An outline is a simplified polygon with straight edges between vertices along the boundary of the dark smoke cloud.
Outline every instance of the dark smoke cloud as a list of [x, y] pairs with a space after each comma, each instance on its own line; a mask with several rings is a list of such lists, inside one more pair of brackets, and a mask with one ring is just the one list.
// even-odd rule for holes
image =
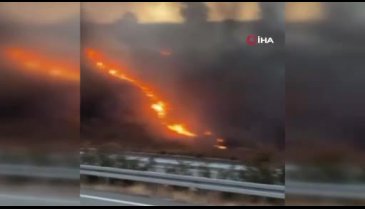
[[[110, 56], [130, 64], [137, 73], [146, 81], [155, 85], [180, 113], [187, 118], [195, 118], [194, 123], [200, 128], [209, 127], [239, 146], [248, 141], [259, 143], [263, 142], [282, 147], [284, 139], [284, 79], [283, 38], [284, 31], [268, 27], [268, 21], [241, 22], [230, 20], [219, 22], [207, 22], [207, 7], [201, 3], [185, 3], [181, 13], [187, 22], [180, 24], [140, 24], [136, 21], [121, 20], [113, 24], [99, 24], [87, 23], [83, 24], [83, 45], [94, 47], [104, 50]], [[246, 34], [258, 33], [273, 37], [278, 42], [273, 46], [248, 47], [244, 41]], [[159, 52], [162, 48], [172, 50], [172, 56], [168, 57], [161, 56]], [[93, 102], [90, 98], [88, 105], [97, 106], [101, 101], [95, 97]], [[84, 82], [83, 90], [90, 91], [88, 82]], [[91, 70], [86, 70], [82, 72], [89, 75]], [[283, 12], [282, 8], [270, 8]], [[129, 14], [129, 20], [136, 20], [136, 16], [132, 19]]]
[[184, 2], [183, 4], [184, 8], [181, 11], [181, 13], [186, 23], [190, 23], [203, 22], [207, 20], [208, 16], [208, 9], [204, 3], [202, 2]]
[[362, 47], [365, 43], [363, 38], [365, 34], [364, 19], [362, 10], [365, 4], [349, 3], [323, 3], [325, 16], [323, 20], [316, 23], [287, 23], [286, 36], [287, 43], [286, 72], [287, 115], [288, 133], [287, 142], [290, 143], [299, 140], [324, 140], [328, 142], [345, 144], [349, 146], [364, 147], [365, 114], [364, 107], [365, 103], [364, 92], [365, 87], [364, 83], [365, 73], [361, 70], [364, 63], [363, 55], [364, 51]]
[[73, 145], [78, 145], [79, 117], [79, 88], [77, 83], [72, 84], [42, 79], [33, 75], [25, 73], [21, 66], [11, 62], [5, 57], [4, 51], [6, 47], [18, 47], [37, 52], [66, 62], [70, 62], [77, 66], [79, 62], [80, 32], [80, 24], [79, 17], [75, 17], [58, 23], [44, 25], [40, 25], [24, 22], [14, 22], [9, 19], [4, 19], [0, 20], [0, 106], [0, 141], [1, 145], [10, 145], [18, 147], [37, 148], [44, 148], [51, 150], [54, 148], [60, 150], [64, 148], [73, 150], [78, 147]]

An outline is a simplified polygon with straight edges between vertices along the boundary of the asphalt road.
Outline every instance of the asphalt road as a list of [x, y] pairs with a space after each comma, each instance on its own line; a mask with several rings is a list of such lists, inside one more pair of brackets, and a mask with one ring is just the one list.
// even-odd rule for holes
[[80, 195], [81, 206], [188, 206], [188, 204], [180, 203], [170, 200], [162, 198], [148, 197], [136, 196], [132, 195], [128, 195], [117, 193], [100, 191], [96, 191], [87, 189], [82, 189]]
[[65, 206], [80, 205], [79, 200], [79, 188], [75, 186], [58, 185], [44, 184], [35, 183], [23, 184], [12, 184], [0, 182], [0, 206], [61, 206]]
[[63, 197], [51, 196], [43, 195], [43, 196], [27, 194], [15, 193], [0, 193], [0, 206], [81, 206], [147, 206], [188, 206], [188, 204], [179, 203], [171, 200], [161, 198], [147, 197], [128, 195], [110, 192], [88, 190], [82, 189], [80, 195], [80, 199], [77, 199], [77, 197], [69, 199]]
[[0, 193], [0, 206], [76, 206], [80, 205], [79, 200], [77, 199], [64, 199], [59, 197], [43, 196], [44, 197], [27, 195], [17, 194], [8, 194]]

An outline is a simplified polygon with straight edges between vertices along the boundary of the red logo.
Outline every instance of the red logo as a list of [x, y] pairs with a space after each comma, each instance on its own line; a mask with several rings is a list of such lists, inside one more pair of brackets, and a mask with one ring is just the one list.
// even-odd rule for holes
[[257, 44], [257, 36], [252, 34], [251, 34], [249, 35], [248, 35], [246, 39], [246, 43], [251, 46], [253, 46]]

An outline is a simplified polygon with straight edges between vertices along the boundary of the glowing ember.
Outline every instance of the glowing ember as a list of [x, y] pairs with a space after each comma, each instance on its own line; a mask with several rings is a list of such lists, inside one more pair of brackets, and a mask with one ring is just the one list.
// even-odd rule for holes
[[189, 137], [196, 137], [197, 135], [182, 125], [182, 124], [171, 121], [168, 117], [167, 104], [157, 96], [157, 94], [147, 85], [140, 81], [127, 74], [127, 72], [120, 67], [107, 63], [102, 55], [94, 50], [90, 49], [87, 49], [86, 52], [89, 59], [94, 63], [96, 67], [104, 71], [110, 75], [124, 81], [128, 82], [134, 86], [140, 89], [144, 94], [149, 99], [151, 103], [150, 107], [154, 111], [161, 122], [161, 124], [167, 128], [167, 129], [172, 131], [178, 134]]
[[159, 118], [162, 118], [166, 116], [165, 105], [163, 102], [159, 101], [160, 102], [151, 105], [151, 108], [156, 112], [157, 112]]
[[222, 145], [215, 145], [215, 147], [222, 150], [226, 150], [228, 148], [226, 146]]
[[117, 71], [113, 69], [111, 69], [110, 71], [109, 69], [109, 74], [114, 75], [118, 74], [117, 73]]
[[191, 137], [195, 137], [197, 135], [193, 133], [187, 130], [186, 130], [184, 126], [180, 124], [172, 124], [174, 125], [169, 125], [167, 126], [169, 129], [174, 131], [179, 134]]
[[225, 140], [222, 138], [217, 138], [216, 141], [217, 144], [214, 146], [218, 149], [224, 150], [227, 149], [227, 146], [223, 144], [225, 144]]
[[96, 66], [100, 68], [104, 68], [104, 64], [102, 62], [98, 62], [97, 61]]
[[30, 50], [26, 50], [21, 48], [9, 48], [5, 50], [5, 54], [9, 60], [14, 62], [24, 70], [28, 72], [42, 76], [46, 76], [56, 78], [63, 80], [74, 81], [79, 81], [80, 78], [79, 71], [75, 68], [70, 67], [71, 65], [66, 64], [63, 62], [55, 60], [52, 60], [48, 57], [44, 55]]
[[210, 131], [206, 131], [205, 130], [204, 135], [209, 136], [213, 135], [212, 134], [212, 132]]

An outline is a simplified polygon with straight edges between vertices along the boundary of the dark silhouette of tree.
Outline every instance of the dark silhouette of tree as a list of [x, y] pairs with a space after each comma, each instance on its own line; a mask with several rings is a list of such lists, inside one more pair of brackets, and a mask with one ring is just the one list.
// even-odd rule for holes
[[117, 27], [122, 29], [123, 32], [122, 32], [120, 36], [124, 41], [126, 43], [130, 45], [135, 43], [138, 42], [136, 39], [139, 39], [140, 35], [138, 28], [139, 24], [137, 23], [139, 22], [138, 18], [134, 13], [128, 12], [123, 15], [123, 16], [117, 23], [116, 25]]
[[185, 18], [185, 22], [189, 24], [190, 23], [203, 23], [207, 21], [208, 15], [208, 9], [206, 5], [202, 2], [184, 2], [183, 5], [185, 6], [181, 11], [182, 16]]
[[126, 13], [125, 13], [120, 21], [121, 24], [129, 25], [133, 25], [138, 24], [138, 20], [137, 16], [134, 13], [128, 12]]
[[279, 27], [279, 30], [281, 30], [280, 26], [283, 26], [284, 20], [284, 14], [283, 16], [284, 10], [284, 3], [272, 2], [263, 2], [259, 3], [260, 7], [262, 20], [265, 25], [265, 27], [270, 27], [268, 28], [274, 29]]

